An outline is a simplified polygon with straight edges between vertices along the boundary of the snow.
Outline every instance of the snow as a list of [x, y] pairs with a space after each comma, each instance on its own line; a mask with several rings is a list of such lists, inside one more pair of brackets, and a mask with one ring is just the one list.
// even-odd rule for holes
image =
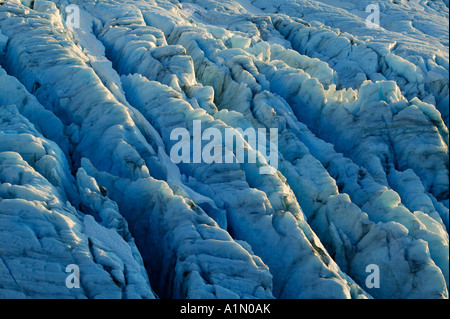
[[[368, 1], [244, 0], [195, 0], [173, 1], [158, 0], [40, 1], [5, 1], [0, 9], [0, 297], [18, 298], [448, 298], [449, 274], [449, 242], [448, 1], [380, 1], [381, 29], [365, 28]], [[277, 129], [277, 152], [273, 154], [274, 141], [257, 148], [239, 132], [231, 143], [223, 138], [217, 144], [236, 160], [239, 146], [254, 156], [270, 149], [277, 162], [262, 159], [255, 162], [174, 162], [170, 155], [176, 141], [170, 138], [174, 129], [184, 129], [194, 140], [196, 120], [201, 123], [201, 132]], [[81, 289], [71, 289], [65, 286], [69, 263], [80, 267]], [[66, 7], [74, 3], [80, 7], [80, 28], [66, 26]], [[368, 265], [377, 265], [381, 272], [380, 289], [366, 286]]]

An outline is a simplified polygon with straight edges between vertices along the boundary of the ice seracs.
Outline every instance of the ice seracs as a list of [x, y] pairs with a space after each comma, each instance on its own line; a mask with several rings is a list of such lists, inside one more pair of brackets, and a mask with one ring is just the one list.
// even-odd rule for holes
[[[365, 28], [366, 1], [250, 0], [123, 1], [11, 0], [0, 5], [0, 178], [0, 297], [14, 298], [448, 298], [449, 225], [448, 96], [448, 1], [398, 3], [383, 1], [380, 5], [382, 29]], [[219, 146], [233, 158], [233, 163], [208, 161], [174, 161], [170, 153], [177, 141], [171, 138], [175, 130], [182, 130], [186, 141], [193, 142], [200, 121], [199, 133], [237, 131], [232, 142], [225, 139], [203, 140], [199, 146]], [[276, 160], [238, 161], [240, 146], [253, 156], [262, 153], [277, 155]], [[80, 288], [66, 287], [68, 264], [80, 268]], [[255, 146], [244, 132], [266, 131], [265, 144]], [[80, 14], [79, 27], [68, 22], [69, 5], [76, 5]], [[379, 286], [367, 285], [368, 269], [379, 269]], [[271, 129], [277, 132], [276, 154], [270, 140]]]

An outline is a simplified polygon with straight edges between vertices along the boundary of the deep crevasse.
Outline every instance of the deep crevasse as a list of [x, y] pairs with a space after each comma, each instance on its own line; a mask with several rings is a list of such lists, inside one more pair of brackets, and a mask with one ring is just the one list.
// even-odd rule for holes
[[[401, 34], [394, 51], [389, 41], [375, 41], [322, 25], [316, 11], [305, 1], [302, 19], [289, 15], [290, 0], [279, 6], [276, 13], [260, 1], [238, 3], [230, 0], [221, 2], [191, 1], [35, 1], [32, 9], [27, 1], [6, 1], [0, 8], [0, 39], [5, 51], [1, 58], [0, 97], [3, 118], [1, 143], [4, 192], [0, 204], [7, 205], [0, 253], [4, 267], [0, 283], [1, 296], [51, 297], [63, 290], [66, 297], [152, 298], [156, 295], [165, 298], [448, 298], [448, 114], [442, 113], [448, 99], [448, 57], [438, 51], [415, 51]], [[278, 128], [279, 163], [276, 175], [258, 175], [258, 167], [269, 164], [173, 164], [168, 155], [174, 142], [169, 139], [172, 128], [185, 127], [192, 133], [192, 120], [201, 120], [204, 128]], [[41, 241], [40, 226], [20, 201], [51, 202], [48, 196], [59, 199], [55, 210], [72, 219], [50, 219], [53, 228], [69, 227], [82, 240], [70, 243], [53, 233], [45, 235], [68, 251], [52, 257], [52, 266], [41, 265], [42, 255], [51, 253], [42, 247], [40, 254], [21, 255], [14, 245], [27, 252], [37, 248], [17, 245], [9, 228], [22, 228], [21, 234]], [[80, 264], [83, 293], [65, 288], [65, 265]], [[81, 10], [81, 29], [70, 30], [64, 26], [65, 6], [78, 3]], [[380, 289], [366, 288], [367, 265], [377, 264], [381, 271]], [[44, 269], [42, 278], [26, 277], [16, 263]], [[100, 293], [98, 286], [108, 284], [112, 287]], [[17, 221], [14, 216], [25, 216], [26, 222]], [[79, 262], [79, 249], [85, 259]], [[35, 179], [22, 180], [28, 174]]]

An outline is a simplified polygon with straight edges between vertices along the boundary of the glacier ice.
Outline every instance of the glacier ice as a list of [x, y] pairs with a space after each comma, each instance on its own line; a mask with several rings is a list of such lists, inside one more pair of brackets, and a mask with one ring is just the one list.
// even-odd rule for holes
[[[206, 1], [124, 0], [39, 0], [33, 1], [6, 0], [0, 3], [0, 298], [448, 298], [449, 269], [448, 44], [448, 1], [410, 3], [380, 2], [382, 29], [365, 28], [366, 7], [371, 1], [245, 0]], [[170, 133], [182, 127], [192, 139], [195, 120], [201, 122], [202, 131], [277, 129], [277, 166], [263, 159], [255, 162], [238, 161], [238, 145], [255, 155], [259, 153], [241, 132], [231, 144], [221, 139], [220, 146], [233, 154], [234, 163], [175, 163], [170, 156], [175, 142]], [[80, 269], [81, 289], [68, 288], [66, 266], [76, 264]], [[380, 267], [380, 288], [367, 286], [368, 270], [373, 265]], [[69, 5], [78, 5], [81, 25], [74, 27], [68, 24]], [[261, 168], [270, 168], [270, 174], [259, 174]], [[263, 148], [272, 151], [268, 137]]]
[[[66, 158], [58, 146], [42, 137], [28, 120], [21, 115], [15, 106], [3, 106], [0, 111], [2, 117], [1, 156], [1, 203], [2, 221], [1, 238], [2, 284], [0, 294], [4, 298], [154, 298], [140, 255], [130, 237], [120, 235], [105, 218], [102, 222], [104, 227], [90, 215], [85, 215], [76, 210], [67, 199], [69, 194], [77, 194], [75, 183], [69, 171]], [[70, 290], [66, 285], [66, 266], [76, 264], [80, 270], [81, 289]], [[88, 198], [71, 198], [71, 202], [85, 202]], [[109, 232], [109, 236], [99, 236], [99, 228], [103, 232]], [[118, 221], [124, 223], [123, 217], [117, 215]], [[128, 234], [126, 225], [122, 229]], [[114, 245], [110, 245], [111, 240], [114, 240]]]

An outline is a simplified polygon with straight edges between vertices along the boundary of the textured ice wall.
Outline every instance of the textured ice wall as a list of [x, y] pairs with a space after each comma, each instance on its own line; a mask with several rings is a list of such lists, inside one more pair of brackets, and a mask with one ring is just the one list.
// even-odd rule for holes
[[[2, 204], [1, 260], [0, 291], [5, 297], [175, 298], [448, 298], [448, 40], [444, 18], [448, 16], [448, 4], [440, 0], [421, 7], [411, 27], [403, 22], [412, 20], [408, 5], [381, 2], [382, 30], [365, 29], [363, 2], [346, 1], [335, 7], [333, 1], [54, 1], [33, 1], [5, 1], [0, 7], [0, 73]], [[209, 164], [173, 164], [168, 155], [174, 143], [169, 136], [174, 128], [184, 127], [192, 134], [192, 121], [201, 120], [204, 128], [278, 129], [278, 171], [270, 175], [259, 175], [261, 163]], [[67, 264], [80, 265], [82, 290], [66, 288]], [[80, 28], [69, 29], [66, 8], [72, 3], [80, 6]], [[380, 268], [380, 288], [369, 288], [366, 281], [370, 264]], [[239, 135], [236, 142], [255, 152]], [[386, 23], [389, 13], [399, 24]]]

